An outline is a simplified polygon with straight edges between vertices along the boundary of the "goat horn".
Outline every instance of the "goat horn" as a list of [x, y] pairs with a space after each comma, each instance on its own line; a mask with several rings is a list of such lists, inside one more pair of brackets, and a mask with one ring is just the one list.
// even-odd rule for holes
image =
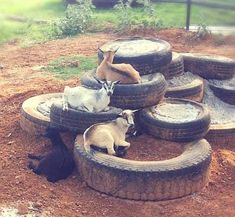
[[118, 50], [120, 48], [118, 47], [117, 47], [114, 51], [115, 54]]
[[112, 81], [113, 85], [114, 83], [115, 85], [120, 83], [122, 81], [118, 80], [116, 81]]
[[98, 49], [101, 53], [105, 53], [104, 52], [99, 46]]
[[93, 76], [96, 81], [101, 84], [102, 83], [101, 80], [100, 80], [95, 76]]

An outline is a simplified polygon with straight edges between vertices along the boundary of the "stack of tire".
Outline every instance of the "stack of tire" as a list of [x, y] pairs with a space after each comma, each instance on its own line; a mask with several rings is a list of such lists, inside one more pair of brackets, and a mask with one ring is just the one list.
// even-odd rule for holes
[[[160, 139], [179, 142], [179, 146], [183, 142], [187, 142], [184, 152], [179, 156], [172, 159], [161, 161], [135, 161], [112, 156], [96, 151], [92, 153], [87, 153], [84, 149], [82, 136], [78, 134], [75, 144], [74, 151], [74, 155], [79, 173], [88, 186], [96, 190], [116, 197], [137, 200], [164, 200], [177, 198], [185, 196], [201, 190], [207, 184], [209, 167], [211, 160], [211, 148], [209, 143], [203, 139], [210, 127], [210, 116], [208, 110], [202, 105], [189, 99], [169, 98], [164, 99], [164, 95], [168, 92], [169, 96], [190, 98], [190, 96], [195, 96], [195, 86], [184, 86], [180, 90], [171, 90], [167, 89], [167, 83], [165, 79], [169, 80], [177, 76], [182, 76], [184, 72], [184, 67], [182, 55], [172, 53], [170, 44], [163, 40], [148, 38], [138, 38], [119, 39], [108, 43], [101, 47], [102, 50], [111, 49], [118, 46], [119, 48], [114, 58], [114, 63], [127, 63], [132, 65], [140, 74], [143, 81], [139, 84], [118, 84], [115, 88], [111, 101], [112, 110], [106, 112], [94, 113], [86, 112], [70, 109], [67, 111], [63, 111], [61, 102], [54, 103], [50, 109], [49, 122], [48, 118], [45, 126], [43, 121], [36, 124], [39, 128], [43, 125], [44, 129], [49, 126], [57, 127], [62, 130], [69, 130], [78, 133], [82, 133], [92, 124], [115, 119], [122, 109], [139, 109], [136, 119], [137, 123], [146, 133]], [[178, 121], [170, 121], [167, 119], [161, 118], [159, 114], [153, 115], [154, 111], [165, 106], [167, 107], [172, 106], [189, 106], [193, 108], [197, 111], [197, 115], [193, 118], [184, 122]], [[95, 70], [92, 70], [84, 75], [81, 79], [81, 84], [89, 88], [99, 88], [100, 86], [94, 78]], [[22, 106], [22, 119], [33, 120], [35, 124], [35, 119], [31, 119], [30, 109], [26, 110], [28, 103], [24, 103], [27, 105]], [[39, 100], [34, 105], [33, 112], [40, 112], [39, 106], [42, 102]], [[98, 52], [98, 62], [101, 62], [103, 58], [102, 54]], [[22, 128], [29, 130], [21, 120]], [[190, 92], [191, 95], [184, 94]], [[40, 131], [39, 134], [45, 133]]]
[[[111, 100], [110, 105], [112, 109], [107, 112], [92, 113], [90, 112], [84, 112], [72, 109], [67, 112], [62, 110], [62, 104], [53, 104], [50, 111], [51, 124], [55, 127], [62, 129], [67, 129], [71, 131], [75, 131], [77, 133], [83, 133], [87, 128], [93, 124], [114, 119], [121, 111], [121, 109], [140, 109], [155, 105], [163, 99], [166, 89], [166, 82], [164, 77], [161, 73], [157, 73], [158, 69], [165, 68], [170, 64], [172, 55], [171, 51], [171, 47], [167, 42], [160, 40], [138, 38], [124, 39], [116, 40], [107, 44], [100, 48], [105, 49], [110, 43], [111, 48], [116, 45], [120, 46], [114, 58], [114, 63], [121, 63], [119, 62], [129, 63], [135, 66], [139, 70], [142, 77], [142, 83], [138, 84], [120, 84], [116, 85]], [[97, 89], [101, 88], [101, 86], [94, 77], [96, 69], [95, 69], [88, 72], [80, 78], [82, 85], [88, 88]], [[123, 56], [122, 53], [126, 54], [126, 46], [129, 46], [129, 48], [136, 49], [142, 52], [138, 47], [141, 44], [151, 44], [151, 49], [147, 50], [143, 53], [132, 55], [132, 51], [129, 56]], [[102, 58], [101, 53], [98, 53], [98, 62], [101, 62]], [[154, 68], [155, 66], [160, 66], [156, 71]], [[148, 71], [152, 74], [147, 74]]]
[[[182, 53], [184, 61], [184, 66], [186, 70], [198, 75], [203, 78], [205, 82], [207, 82], [209, 87], [213, 92], [215, 96], [226, 103], [231, 105], [235, 105], [235, 61], [232, 59], [222, 56], [211, 55], [207, 55], [199, 53]], [[235, 122], [231, 121], [230, 123], [212, 123], [209, 131], [205, 138], [211, 143], [217, 145], [235, 145]], [[233, 107], [235, 111], [235, 106]]]
[[[103, 193], [117, 197], [136, 200], [162, 200], [178, 198], [188, 195], [201, 190], [206, 184], [208, 180], [208, 172], [211, 159], [211, 148], [208, 142], [203, 139], [209, 129], [210, 123], [210, 116], [208, 110], [202, 105], [196, 102], [189, 100], [173, 98], [162, 99], [166, 89], [166, 83], [163, 77], [170, 78], [180, 75], [184, 72], [183, 57], [175, 52], [172, 56], [171, 46], [166, 42], [158, 39], [140, 38], [136, 38], [120, 39], [109, 42], [102, 46], [100, 50], [106, 50], [119, 48], [114, 58], [114, 63], [127, 63], [132, 65], [140, 74], [142, 78], [142, 84], [117, 85], [111, 100], [111, 105], [124, 109], [140, 109], [136, 117], [136, 124], [140, 127], [148, 134], [160, 139], [171, 141], [188, 143], [183, 153], [179, 156], [170, 160], [160, 161], [145, 161], [145, 162], [123, 159], [95, 151], [91, 154], [86, 152], [83, 145], [83, 140], [81, 135], [77, 136], [74, 151], [75, 158], [79, 172], [85, 182], [92, 188]], [[184, 123], [175, 123], [170, 121], [166, 121], [153, 117], [151, 110], [164, 104], [172, 105], [188, 105], [197, 108], [199, 112], [196, 119], [193, 119]], [[96, 71], [88, 72], [88, 73], [81, 78], [81, 84], [90, 88], [99, 88], [99, 85], [93, 77]], [[98, 62], [102, 61], [103, 57], [101, 52], [98, 52]]]

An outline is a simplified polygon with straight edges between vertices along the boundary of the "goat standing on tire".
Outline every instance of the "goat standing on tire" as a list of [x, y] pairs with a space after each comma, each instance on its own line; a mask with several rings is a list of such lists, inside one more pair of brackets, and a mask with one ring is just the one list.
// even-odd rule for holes
[[83, 135], [84, 141], [84, 147], [87, 152], [90, 152], [90, 146], [93, 145], [97, 147], [102, 149], [106, 148], [109, 155], [116, 155], [116, 153], [114, 149], [114, 146], [118, 147], [119, 146], [123, 147], [127, 150], [130, 146], [130, 143], [129, 143], [125, 141], [126, 135], [127, 132], [129, 127], [133, 127], [134, 125], [134, 111], [128, 110], [124, 110], [118, 117], [117, 119], [108, 122], [95, 124], [90, 127], [85, 131]]
[[89, 112], [95, 112], [106, 111], [110, 108], [108, 108], [108, 104], [110, 103], [110, 97], [113, 93], [115, 85], [120, 82], [118, 81], [101, 81], [97, 79], [98, 83], [102, 85], [101, 89], [97, 90], [84, 87], [80, 86], [72, 88], [66, 86], [64, 90], [63, 105], [63, 110], [67, 112], [69, 106], [74, 109], [81, 110]]
[[121, 84], [128, 84], [141, 83], [141, 78], [138, 71], [137, 71], [129, 64], [122, 63], [120, 64], [113, 64], [113, 60], [116, 53], [118, 49], [114, 51], [111, 50], [103, 52], [99, 47], [100, 52], [103, 54], [103, 60], [97, 68], [96, 73], [97, 77], [102, 80], [104, 79], [108, 80], [113, 81], [119, 80]]

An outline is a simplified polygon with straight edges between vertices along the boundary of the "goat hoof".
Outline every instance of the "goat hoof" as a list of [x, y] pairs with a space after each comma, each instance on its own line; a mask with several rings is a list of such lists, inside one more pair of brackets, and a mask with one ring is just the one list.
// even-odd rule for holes
[[35, 167], [32, 161], [29, 161], [28, 164], [28, 168], [32, 170], [35, 168]]

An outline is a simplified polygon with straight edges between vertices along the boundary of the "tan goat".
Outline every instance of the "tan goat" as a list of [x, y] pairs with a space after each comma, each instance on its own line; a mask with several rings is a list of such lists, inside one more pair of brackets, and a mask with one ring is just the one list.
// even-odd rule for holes
[[96, 76], [101, 80], [117, 81], [117, 80], [121, 82], [119, 83], [126, 84], [141, 83], [141, 78], [138, 71], [137, 71], [129, 64], [122, 63], [120, 64], [113, 64], [113, 62], [114, 56], [118, 49], [114, 51], [110, 50], [105, 52], [103, 51], [99, 48], [103, 55], [103, 60], [97, 68], [96, 72]]
[[87, 152], [90, 152], [91, 148], [91, 145], [93, 145], [100, 148], [106, 148], [108, 152], [108, 154], [112, 155], [116, 155], [114, 148], [115, 144], [117, 146], [125, 147], [123, 148], [127, 149], [130, 147], [130, 143], [129, 143], [125, 141], [127, 132], [129, 127], [133, 127], [134, 125], [134, 113], [136, 110], [133, 111], [129, 110], [124, 110], [115, 120], [102, 123], [95, 124], [90, 127], [85, 131], [83, 135], [84, 141], [84, 147]]

